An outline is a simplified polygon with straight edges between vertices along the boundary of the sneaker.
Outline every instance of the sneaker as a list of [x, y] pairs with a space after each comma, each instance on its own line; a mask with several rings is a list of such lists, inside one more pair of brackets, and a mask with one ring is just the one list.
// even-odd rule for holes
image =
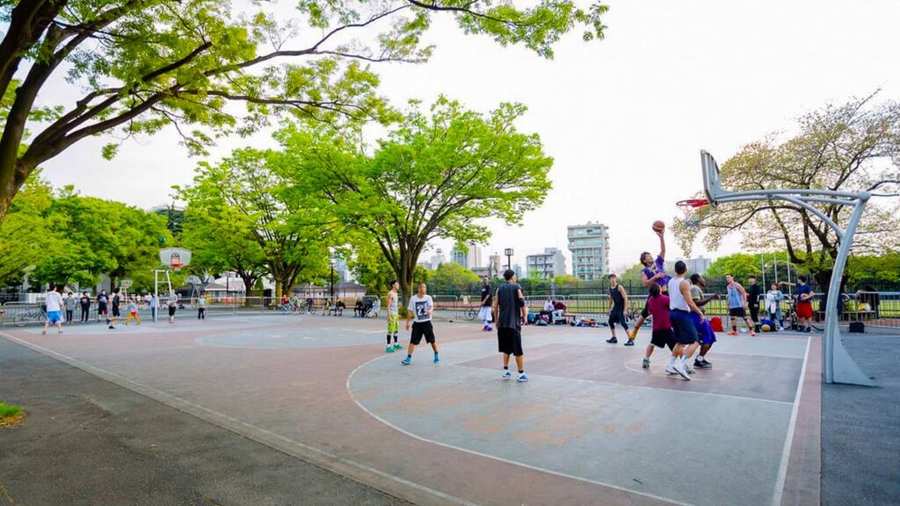
[[684, 367], [685, 365], [685, 369], [688, 374], [694, 374], [694, 367], [692, 363], [690, 362], [685, 362]]
[[504, 370], [504, 371], [501, 377], [502, 380], [508, 380], [512, 379], [512, 373], [508, 370]]
[[615, 344], [618, 342], [616, 337], [612, 337], [607, 340], [606, 339], [606, 343]]
[[729, 331], [727, 335], [732, 336], [736, 336], [737, 334], [737, 332], [733, 331]]
[[753, 337], [751, 336], [756, 336], [756, 332], [752, 330], [749, 333], [750, 336]]
[[433, 362], [434, 364], [438, 364], [440, 361], [439, 356], [436, 352], [434, 355]]
[[624, 346], [634, 346], [634, 340], [632, 339], [628, 339], [624, 344]]
[[689, 381], [690, 379], [689, 374], [685, 368], [684, 364], [677, 363], [673, 368], [677, 374], [681, 376], [684, 380]]
[[113, 325], [109, 325], [108, 329], [115, 329], [115, 327]]
[[411, 357], [408, 356], [402, 360], [401, 363], [402, 365], [406, 366], [411, 365]]
[[390, 345], [387, 345], [385, 349], [386, 354], [387, 353], [391, 353], [395, 351], [395, 350], [394, 346]]
[[528, 382], [528, 377], [526, 373], [522, 372], [523, 373], [519, 373], [516, 379], [517, 382], [521, 383]]
[[489, 332], [493, 330], [491, 325], [488, 325], [485, 330]]
[[666, 373], [670, 375], [674, 375], [679, 374], [675, 368], [674, 369], [674, 365], [668, 365], [665, 370]]
[[644, 369], [648, 369], [650, 366], [650, 360], [646, 357], [642, 359], [642, 368]]
[[395, 351], [400, 350], [402, 347], [402, 345], [398, 343], [394, 343], [392, 347], [394, 350]]
[[625, 332], [630, 340], [634, 340], [636, 336], [636, 329], [632, 329]]
[[712, 367], [710, 366], [712, 365], [704, 361], [699, 359], [695, 359], [693, 366], [698, 369], [704, 369]]

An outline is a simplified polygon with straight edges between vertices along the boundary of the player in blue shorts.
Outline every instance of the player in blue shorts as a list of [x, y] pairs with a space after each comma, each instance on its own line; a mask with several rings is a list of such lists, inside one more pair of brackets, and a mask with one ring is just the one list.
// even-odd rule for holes
[[[708, 320], [702, 316], [696, 313], [690, 313], [697, 329], [700, 346], [700, 351], [698, 356], [694, 361], [694, 368], [709, 368], [713, 365], [706, 360], [706, 356], [712, 345], [716, 340], [715, 334]], [[695, 273], [690, 276], [691, 285], [690, 290], [691, 298], [698, 307], [702, 308], [711, 301], [718, 298], [718, 294], [705, 296], [702, 289], [705, 288], [705, 281], [700, 274]]]

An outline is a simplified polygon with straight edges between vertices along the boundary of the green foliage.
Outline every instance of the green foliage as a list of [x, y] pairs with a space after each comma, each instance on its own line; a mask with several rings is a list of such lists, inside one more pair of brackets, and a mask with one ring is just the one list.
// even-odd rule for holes
[[900, 282], [900, 252], [892, 251], [883, 255], [875, 256], [851, 256], [848, 260], [847, 273], [848, 283], [852, 286], [856, 286], [862, 282], [871, 283], [875, 282], [890, 283], [895, 283]]
[[711, 263], [705, 275], [708, 278], [721, 278], [728, 274], [732, 275], [741, 282], [751, 276], [761, 277], [762, 267], [759, 255], [739, 253], [736, 254], [720, 257]]
[[[286, 118], [357, 128], [364, 121], [392, 122], [398, 116], [378, 93], [379, 80], [371, 65], [386, 62], [424, 62], [434, 49], [422, 41], [435, 16], [451, 16], [464, 33], [486, 35], [502, 45], [522, 45], [545, 57], [553, 57], [553, 45], [566, 33], [578, 29], [585, 40], [604, 37], [602, 18], [608, 8], [598, 2], [581, 9], [571, 0], [542, 0], [527, 7], [489, 0], [458, 0], [375, 2], [301, 0], [297, 2], [233, 2], [206, 0], [141, 0], [122, 2], [103, 0], [72, 0], [65, 2], [2, 2], [0, 12], [11, 28], [4, 35], [0, 60], [3, 69], [22, 69], [25, 79], [13, 79], [14, 71], [0, 73], [0, 115], [6, 120], [0, 148], [0, 220], [6, 213], [13, 196], [32, 170], [78, 141], [93, 135], [116, 131], [121, 138], [153, 134], [173, 124], [189, 152], [203, 154], [217, 138], [232, 134], [247, 135]], [[83, 95], [70, 106], [37, 105], [39, 92], [63, 68], [69, 87]], [[115, 143], [102, 147], [103, 157], [116, 156]]]
[[468, 289], [472, 285], [479, 283], [480, 279], [478, 275], [462, 266], [452, 262], [442, 264], [429, 274], [429, 278], [427, 282], [432, 286], [431, 291], [451, 293], [450, 290], [460, 291]]
[[357, 240], [376, 245], [400, 281], [404, 296], [409, 295], [409, 287], [419, 256], [430, 240], [439, 237], [452, 238], [459, 242], [484, 241], [490, 233], [478, 220], [491, 217], [513, 224], [521, 221], [524, 213], [540, 206], [551, 186], [546, 175], [553, 161], [544, 154], [538, 135], [518, 133], [513, 124], [526, 110], [520, 105], [504, 104], [487, 115], [465, 110], [459, 103], [442, 97], [424, 114], [416, 104], [397, 128], [393, 129], [372, 156], [368, 156], [350, 140], [323, 129], [303, 130], [293, 127], [282, 130], [277, 136], [283, 147], [283, 165], [295, 191], [305, 195], [314, 194], [324, 199], [328, 216], [357, 234]]
[[21, 407], [12, 404], [8, 404], [0, 400], [0, 419], [5, 418], [16, 416], [22, 412]]
[[15, 200], [9, 217], [0, 226], [0, 265], [0, 281], [7, 283], [19, 283], [27, 267], [33, 283], [63, 282], [90, 285], [96, 282], [100, 274], [107, 273], [114, 279], [131, 275], [136, 276], [134, 287], [147, 289], [154, 268], [158, 266], [158, 249], [172, 242], [172, 236], [165, 227], [165, 220], [161, 217], [121, 203], [77, 195], [70, 186], [55, 195], [47, 184], [34, 176]]
[[[722, 165], [720, 175], [723, 187], [734, 191], [768, 188], [824, 189], [849, 192], [870, 191], [888, 192], [898, 190], [897, 171], [900, 163], [900, 103], [891, 101], [875, 105], [871, 96], [835, 106], [830, 105], [800, 117], [797, 135], [783, 141], [772, 135], [747, 145]], [[674, 229], [684, 252], [687, 256], [695, 239], [702, 234], [708, 249], [715, 249], [727, 234], [740, 230], [746, 249], [759, 251], [786, 249], [791, 262], [813, 273], [821, 273], [827, 277], [837, 253], [838, 241], [835, 233], [821, 218], [790, 202], [779, 200], [724, 203], [716, 208], [703, 208], [693, 217], [699, 220], [698, 227], [689, 227], [683, 218], [675, 218]], [[869, 202], [854, 240], [854, 254], [880, 254], [900, 248], [900, 200], [872, 198]], [[840, 226], [846, 227], [852, 209], [822, 202], [816, 207]]]
[[[180, 191], [180, 196], [188, 205], [192, 218], [185, 235], [188, 243], [199, 249], [201, 262], [208, 264], [211, 269], [260, 272], [260, 260], [276, 282], [276, 296], [289, 291], [298, 280], [307, 280], [324, 275], [328, 268], [330, 234], [332, 230], [315, 194], [295, 191], [287, 187], [285, 178], [295, 170], [286, 159], [273, 152], [239, 148], [217, 165], [200, 163], [193, 185]], [[225, 252], [213, 251], [224, 246], [234, 246], [233, 250]]]
[[553, 283], [558, 287], [574, 287], [578, 285], [580, 281], [577, 277], [568, 274], [564, 274], [553, 277]]

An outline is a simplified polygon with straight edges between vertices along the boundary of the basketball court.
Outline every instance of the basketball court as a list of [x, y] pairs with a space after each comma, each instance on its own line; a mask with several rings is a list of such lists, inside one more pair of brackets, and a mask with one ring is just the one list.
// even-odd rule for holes
[[100, 325], [67, 328], [65, 334], [41, 336], [39, 328], [5, 329], [2, 336], [260, 442], [420, 504], [818, 504], [821, 359], [819, 338], [786, 334], [729, 337], [722, 335], [709, 356], [714, 368], [695, 372], [690, 383], [664, 374], [665, 354], [658, 350], [650, 370], [642, 370], [640, 360], [649, 336], [642, 332], [635, 348], [605, 344], [607, 328], [525, 327], [528, 384], [501, 381], [494, 333], [482, 333], [478, 324], [435, 321], [443, 362], [435, 367], [429, 349], [419, 348], [410, 368], [399, 365], [404, 353], [384, 354], [384, 320], [275, 314], [263, 316], [214, 317], [201, 322], [182, 314], [174, 326], [163, 321], [109, 330]]

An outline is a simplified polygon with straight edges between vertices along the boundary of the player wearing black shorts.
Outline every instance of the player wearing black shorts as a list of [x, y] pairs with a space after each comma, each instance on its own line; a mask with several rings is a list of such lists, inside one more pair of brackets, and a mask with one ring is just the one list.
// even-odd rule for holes
[[493, 318], [497, 325], [498, 335], [498, 348], [503, 357], [503, 370], [502, 379], [507, 380], [512, 378], [509, 368], [510, 355], [514, 356], [518, 371], [517, 382], [528, 382], [528, 377], [524, 369], [524, 353], [522, 345], [521, 328], [527, 317], [527, 310], [523, 293], [517, 282], [517, 277], [513, 270], [505, 270], [504, 275], [505, 283], [498, 288], [492, 302], [492, 308]]
[[108, 322], [109, 324], [109, 329], [113, 329], [117, 319], [121, 316], [120, 312], [120, 308], [121, 300], [119, 293], [119, 288], [114, 288], [112, 291], [113, 295], [111, 301], [112, 315]]
[[612, 344], [617, 343], [617, 338], [615, 332], [615, 324], [620, 324], [628, 337], [625, 346], [634, 346], [634, 340], [628, 333], [628, 328], [626, 320], [625, 311], [628, 305], [628, 298], [627, 293], [622, 285], [618, 284], [616, 274], [609, 274], [608, 278], [609, 282], [609, 295], [612, 306], [608, 315], [608, 324], [611, 332], [611, 336], [606, 342]]
[[439, 364], [439, 354], [432, 323], [432, 316], [434, 305], [431, 295], [427, 295], [427, 287], [425, 283], [419, 283], [417, 294], [411, 296], [408, 308], [411, 314], [411, 318], [406, 320], [406, 328], [409, 332], [411, 328], [411, 333], [407, 356], [401, 361], [402, 365], [411, 365], [412, 359], [412, 355], [416, 347], [421, 341], [423, 337], [431, 346], [434, 352], [433, 364]]

